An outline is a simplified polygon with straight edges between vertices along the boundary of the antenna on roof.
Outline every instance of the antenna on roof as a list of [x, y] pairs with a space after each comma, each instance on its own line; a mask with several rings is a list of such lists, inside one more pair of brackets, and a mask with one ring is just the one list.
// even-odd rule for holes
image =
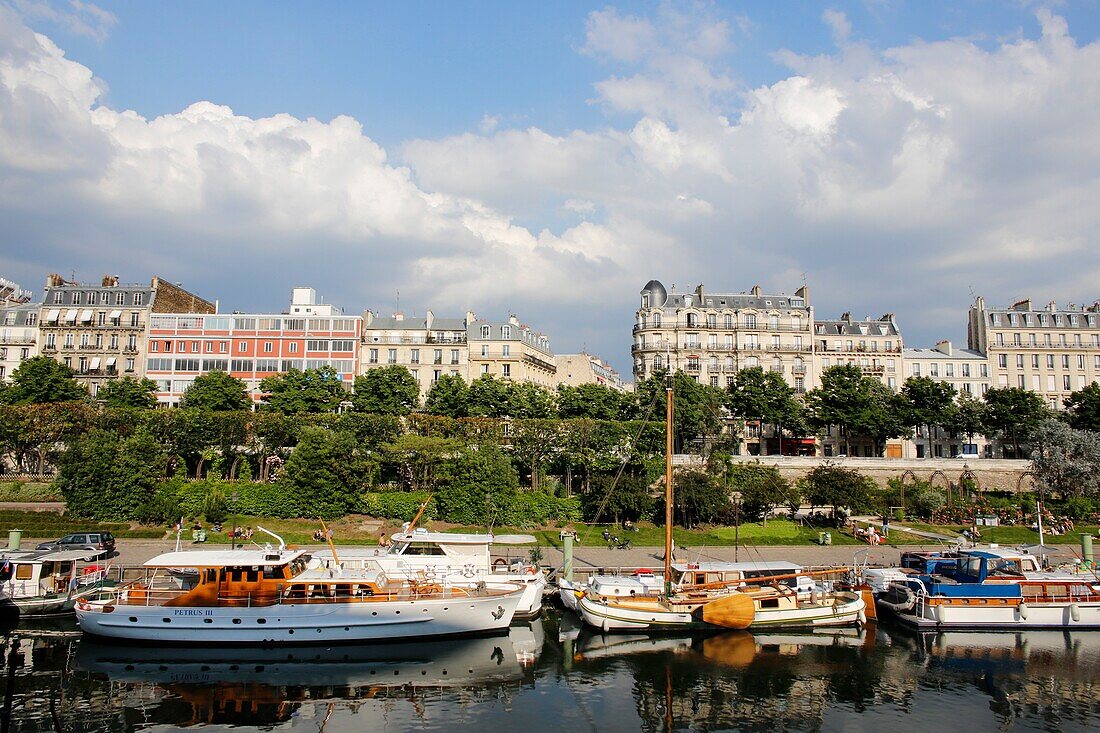
[[400, 311], [400, 293], [399, 289], [396, 289], [396, 309], [399, 313]]
[[801, 276], [802, 284], [805, 285], [806, 283], [806, 273], [804, 270], [801, 274]]
[[975, 294], [972, 284], [968, 284], [968, 288], [970, 295], [971, 299], [973, 299], [976, 297]]

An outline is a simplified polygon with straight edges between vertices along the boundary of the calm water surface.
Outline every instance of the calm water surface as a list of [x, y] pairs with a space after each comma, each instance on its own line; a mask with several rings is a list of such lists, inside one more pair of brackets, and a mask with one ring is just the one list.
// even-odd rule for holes
[[778, 730], [803, 731], [1100, 730], [1100, 633], [948, 633], [919, 636], [889, 627], [831, 635], [726, 634], [704, 638], [589, 635], [579, 631], [574, 617], [548, 613], [540, 623], [513, 627], [509, 635], [447, 642], [357, 647], [195, 650], [113, 646], [84, 640], [68, 626], [24, 628], [4, 640], [4, 729], [12, 731], [99, 731], [170, 730], [189, 727], [309, 731], [406, 731], [539, 732]]

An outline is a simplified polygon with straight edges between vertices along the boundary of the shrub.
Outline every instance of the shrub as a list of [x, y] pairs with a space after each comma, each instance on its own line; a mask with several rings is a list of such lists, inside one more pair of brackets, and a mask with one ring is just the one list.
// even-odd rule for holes
[[[426, 492], [385, 491], [364, 493], [362, 500], [362, 513], [376, 518], [397, 519], [409, 521], [416, 515], [424, 501], [429, 499], [430, 494]], [[424, 517], [428, 519], [440, 519], [438, 505], [434, 498], [429, 501]]]

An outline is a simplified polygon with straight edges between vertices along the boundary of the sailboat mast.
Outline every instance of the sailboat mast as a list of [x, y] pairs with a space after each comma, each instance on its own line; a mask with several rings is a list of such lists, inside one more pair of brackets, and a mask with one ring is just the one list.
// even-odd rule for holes
[[665, 588], [666, 595], [671, 593], [671, 575], [673, 528], [673, 428], [674, 400], [671, 379], [666, 388], [666, 474], [665, 478], [666, 492], [664, 566]]

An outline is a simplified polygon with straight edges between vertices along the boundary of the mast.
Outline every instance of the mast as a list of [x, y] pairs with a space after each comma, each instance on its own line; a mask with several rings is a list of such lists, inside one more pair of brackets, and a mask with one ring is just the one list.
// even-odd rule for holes
[[666, 473], [665, 477], [666, 491], [665, 532], [664, 563], [665, 590], [666, 596], [670, 594], [672, 585], [671, 574], [673, 531], [673, 486], [672, 482], [673, 474], [673, 417], [674, 411], [672, 382], [670, 377], [666, 387]]

